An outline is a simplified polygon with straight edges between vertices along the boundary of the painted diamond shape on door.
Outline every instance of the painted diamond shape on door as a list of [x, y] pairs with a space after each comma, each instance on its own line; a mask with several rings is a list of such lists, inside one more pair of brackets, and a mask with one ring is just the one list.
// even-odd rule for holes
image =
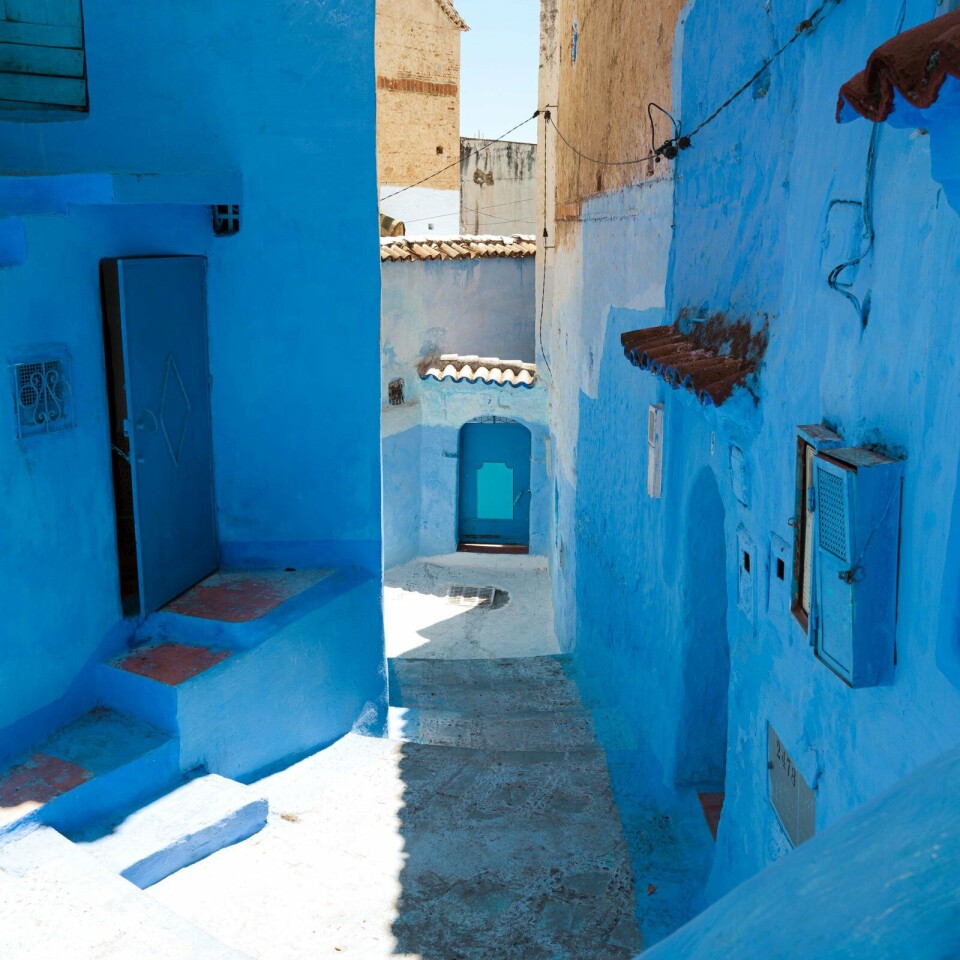
[[191, 409], [191, 405], [181, 376], [173, 355], [169, 354], [166, 361], [160, 399], [159, 418], [162, 432], [172, 459], [175, 465], [179, 464]]

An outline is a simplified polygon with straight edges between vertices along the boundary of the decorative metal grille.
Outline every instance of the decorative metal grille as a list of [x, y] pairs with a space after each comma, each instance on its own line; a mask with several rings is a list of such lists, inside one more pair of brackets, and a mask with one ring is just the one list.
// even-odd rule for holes
[[237, 234], [240, 229], [240, 208], [238, 204], [220, 204], [212, 206], [213, 226], [214, 233], [218, 236], [228, 236]]
[[17, 434], [19, 439], [72, 428], [75, 424], [70, 379], [69, 362], [64, 359], [49, 359], [41, 361], [18, 363], [12, 366]]
[[472, 608], [483, 606], [489, 606], [493, 604], [496, 591], [493, 586], [484, 586], [480, 587], [459, 585], [453, 585], [448, 588], [447, 598], [450, 605]]
[[838, 475], [818, 469], [818, 486], [817, 509], [819, 513], [820, 546], [843, 562], [848, 560], [846, 542], [846, 510], [843, 481]]
[[403, 405], [405, 402], [405, 383], [402, 377], [389, 381], [388, 388], [388, 394], [389, 404], [394, 406]]

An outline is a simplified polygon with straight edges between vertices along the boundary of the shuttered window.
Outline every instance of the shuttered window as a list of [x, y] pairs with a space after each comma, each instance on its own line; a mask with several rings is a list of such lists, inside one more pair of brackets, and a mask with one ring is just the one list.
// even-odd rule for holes
[[0, 0], [0, 109], [65, 109], [85, 111], [88, 105], [81, 0]]

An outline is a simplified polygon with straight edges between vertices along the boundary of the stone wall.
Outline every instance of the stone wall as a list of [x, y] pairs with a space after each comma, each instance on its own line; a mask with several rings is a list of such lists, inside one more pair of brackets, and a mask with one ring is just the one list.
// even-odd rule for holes
[[381, 186], [404, 187], [421, 180], [447, 164], [452, 164], [449, 170], [430, 180], [427, 186], [435, 190], [457, 190], [459, 186], [459, 134], [460, 28], [435, 0], [378, 0], [376, 19], [377, 119], [378, 172]]
[[536, 226], [536, 174], [537, 144], [503, 141], [490, 144], [487, 140], [462, 138], [461, 146], [460, 232], [465, 235], [500, 235], [533, 234]]
[[[671, 110], [671, 60], [675, 27], [683, 0], [665, 0], [661, 3], [640, 3], [635, 0], [558, 0], [556, 24], [559, 52], [559, 97], [551, 113], [560, 131], [582, 153], [597, 159], [626, 160], [649, 155], [651, 141], [647, 107], [651, 101]], [[654, 163], [604, 167], [580, 157], [558, 142], [557, 199], [562, 215], [577, 216], [577, 203], [593, 195], [613, 191], [656, 174]], [[672, 134], [670, 122], [662, 114], [655, 113], [657, 144]]]

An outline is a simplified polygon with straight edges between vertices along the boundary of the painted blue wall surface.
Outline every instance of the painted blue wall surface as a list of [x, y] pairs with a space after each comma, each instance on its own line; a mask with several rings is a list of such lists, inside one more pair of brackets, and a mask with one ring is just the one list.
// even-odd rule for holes
[[[384, 565], [388, 568], [417, 556], [454, 552], [457, 545], [458, 459], [459, 431], [463, 424], [480, 416], [500, 416], [522, 422], [532, 433], [531, 553], [546, 553], [549, 535], [549, 484], [547, 478], [546, 390], [541, 381], [532, 388], [420, 380], [417, 370], [419, 361], [432, 353], [455, 353], [533, 362], [535, 347], [534, 257], [387, 263], [383, 265], [381, 349]], [[406, 401], [401, 407], [387, 404], [389, 382], [397, 377], [404, 380]]]
[[[850, 279], [855, 296], [872, 302], [866, 328], [849, 300], [828, 287], [827, 276], [860, 242], [860, 230], [832, 200], [864, 200], [870, 123], [835, 124], [836, 91], [898, 27], [900, 0], [831, 5], [822, 24], [777, 59], [769, 74], [708, 125], [662, 180], [584, 202], [581, 223], [558, 225], [555, 305], [549, 333], [557, 522], [552, 562], [558, 635], [651, 742], [668, 779], [684, 779], [684, 756], [713, 754], [715, 746], [695, 742], [697, 708], [718, 703], [719, 689], [699, 689], [685, 681], [684, 666], [702, 640], [684, 612], [689, 591], [725, 589], [725, 631], [715, 624], [713, 656], [730, 644], [724, 807], [709, 893], [716, 898], [791, 849], [768, 799], [767, 724], [773, 724], [816, 796], [818, 832], [960, 740], [960, 689], [956, 686], [957, 494], [960, 442], [956, 372], [960, 333], [953, 318], [960, 273], [960, 219], [931, 173], [930, 136], [885, 125], [878, 134], [873, 205], [875, 242]], [[790, 554], [786, 586], [773, 575], [769, 551], [779, 542], [794, 544], [796, 425], [828, 421], [849, 445], [876, 444], [905, 459], [896, 666], [891, 685], [852, 690], [815, 658], [789, 607]], [[689, 131], [758, 68], [811, 10], [802, 2], [722, 4], [698, 0], [687, 5], [677, 28], [673, 111]], [[675, 320], [681, 312], [721, 313], [769, 331], [769, 346], [758, 379], [719, 408], [707, 408], [629, 365], [618, 342], [621, 331]], [[692, 565], [686, 549], [702, 501], [705, 471], [713, 476], [726, 547]], [[647, 405], [664, 401], [664, 496], [654, 501], [645, 495]], [[730, 447], [742, 449], [749, 490], [744, 504], [734, 491]], [[751, 552], [751, 602], [738, 603], [738, 561], [745, 547]], [[934, 3], [907, 3], [906, 27], [933, 16]]]
[[914, 960], [935, 960], [956, 955], [960, 909], [957, 904], [955, 864], [960, 857], [960, 836], [955, 829], [955, 798], [960, 786], [960, 751], [955, 750], [929, 764], [798, 850], [796, 854], [753, 877], [643, 956], [656, 960], [711, 960], [718, 957], [851, 960], [910, 957]]
[[[85, 0], [84, 19], [91, 111], [27, 123], [7, 111], [0, 119], [0, 171], [5, 173], [0, 210], [24, 226], [26, 262], [0, 273], [4, 320], [0, 341], [5, 364], [53, 343], [65, 349], [72, 361], [75, 430], [17, 442], [10, 403], [0, 404], [0, 487], [4, 495], [0, 576], [5, 611], [0, 648], [0, 728], [56, 700], [91, 661], [124, 642], [112, 640], [120, 620], [98, 270], [100, 258], [147, 254], [206, 255], [216, 494], [222, 560], [233, 565], [352, 563], [377, 573], [381, 563], [377, 330], [379, 310], [375, 164], [374, 3], [342, 0], [324, 4], [270, 0], [237, 16], [236, 4], [225, 1], [134, 6], [118, 17], [112, 3]], [[240, 202], [243, 222], [239, 235], [216, 240], [211, 231], [210, 203]]]

